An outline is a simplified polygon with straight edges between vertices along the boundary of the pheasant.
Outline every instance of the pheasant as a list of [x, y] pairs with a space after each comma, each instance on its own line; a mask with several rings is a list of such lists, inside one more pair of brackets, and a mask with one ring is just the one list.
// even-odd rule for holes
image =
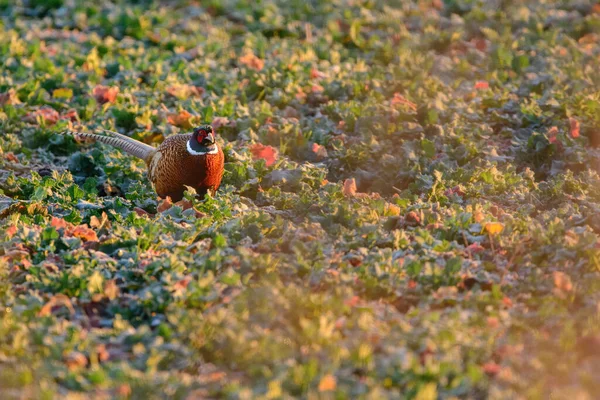
[[106, 131], [110, 136], [79, 132], [66, 131], [65, 133], [77, 137], [94, 139], [98, 141], [118, 148], [145, 161], [148, 168], [148, 177], [159, 196], [164, 198], [168, 195], [174, 201], [182, 200], [186, 185], [193, 187], [200, 196], [204, 196], [209, 190], [216, 191], [220, 185], [224, 169], [224, 153], [215, 141], [212, 127], [208, 125], [203, 125], [194, 129], [192, 134], [181, 134], [169, 136], [156, 148], [116, 132]]

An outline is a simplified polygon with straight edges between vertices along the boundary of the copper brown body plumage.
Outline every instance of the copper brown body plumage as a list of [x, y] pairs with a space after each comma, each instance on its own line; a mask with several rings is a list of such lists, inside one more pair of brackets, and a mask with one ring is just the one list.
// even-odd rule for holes
[[181, 200], [187, 186], [193, 187], [199, 195], [204, 196], [209, 190], [215, 191], [220, 187], [224, 169], [224, 154], [221, 148], [215, 142], [212, 129], [208, 124], [194, 129], [193, 133], [170, 136], [156, 148], [115, 132], [106, 131], [110, 136], [76, 132], [65, 132], [72, 135], [96, 140], [119, 148], [145, 161], [148, 167], [148, 176], [159, 196], [164, 198], [168, 196], [175, 201]]
[[216, 154], [204, 154], [196, 155], [188, 153], [187, 144], [192, 138], [192, 134], [170, 136], [157, 148], [155, 153], [147, 163], [149, 180], [154, 184], [157, 194], [162, 197], [170, 196], [174, 201], [182, 198], [186, 185], [195, 188], [200, 195], [205, 195], [208, 190], [216, 191], [220, 185], [224, 168], [224, 155], [222, 149], [218, 146]]

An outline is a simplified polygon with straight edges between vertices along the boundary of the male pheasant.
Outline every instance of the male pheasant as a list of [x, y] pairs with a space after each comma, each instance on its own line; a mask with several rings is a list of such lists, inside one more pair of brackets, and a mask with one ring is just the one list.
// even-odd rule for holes
[[220, 185], [224, 169], [224, 153], [215, 141], [212, 126], [204, 125], [194, 129], [192, 134], [181, 134], [169, 136], [156, 148], [116, 132], [106, 131], [110, 136], [79, 132], [64, 132], [76, 137], [91, 138], [118, 148], [145, 161], [148, 168], [148, 177], [159, 196], [164, 198], [168, 195], [174, 201], [181, 200], [186, 186], [194, 187], [199, 195], [204, 196], [209, 190], [216, 191]]

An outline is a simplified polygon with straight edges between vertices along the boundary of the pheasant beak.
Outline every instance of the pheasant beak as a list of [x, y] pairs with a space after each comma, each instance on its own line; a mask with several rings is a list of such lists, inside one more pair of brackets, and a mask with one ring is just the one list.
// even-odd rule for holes
[[204, 138], [201, 143], [202, 146], [210, 146], [214, 144], [215, 143], [215, 139], [212, 133], [209, 132]]

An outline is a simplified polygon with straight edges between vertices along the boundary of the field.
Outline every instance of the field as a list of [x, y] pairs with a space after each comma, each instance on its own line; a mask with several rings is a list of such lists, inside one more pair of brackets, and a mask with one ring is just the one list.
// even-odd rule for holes
[[[424, 400], [462, 398], [594, 399], [600, 396], [600, 51], [600, 5], [596, 1], [472, 0], [248, 0], [164, 1], [0, 0], [0, 388], [3, 399], [98, 398], [154, 399], [403, 398]], [[227, 157], [222, 189], [201, 201], [190, 189], [181, 203], [158, 198], [147, 178], [145, 163], [108, 146], [57, 134], [62, 131], [111, 129], [156, 146], [169, 135], [188, 132], [200, 123], [212, 123]]]

